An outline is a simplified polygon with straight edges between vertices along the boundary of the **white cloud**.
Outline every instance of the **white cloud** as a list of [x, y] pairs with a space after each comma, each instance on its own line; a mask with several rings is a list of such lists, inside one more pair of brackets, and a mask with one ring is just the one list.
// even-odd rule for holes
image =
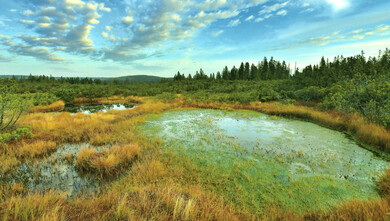
[[[45, 60], [62, 61], [65, 59], [55, 54], [55, 51], [59, 51], [89, 55], [96, 52], [93, 41], [89, 38], [92, 28], [99, 23], [100, 16], [99, 11], [107, 12], [111, 10], [105, 7], [103, 3], [89, 2], [78, 0], [66, 0], [62, 1], [42, 0], [33, 0], [40, 1], [37, 7], [32, 8], [23, 12], [23, 15], [30, 19], [21, 19], [20, 22], [35, 31], [37, 35], [20, 35], [15, 37], [15, 42], [18, 40], [23, 43], [8, 42], [8, 51], [19, 55], [30, 56]], [[4, 38], [2, 43], [5, 44]]]
[[15, 44], [13, 40], [8, 36], [0, 35], [0, 43], [8, 47], [7, 50], [11, 53], [24, 56], [29, 56], [44, 60], [51, 61], [65, 61], [66, 59], [59, 56], [53, 53], [46, 47], [33, 47], [33, 46], [20, 43], [19, 44]]
[[253, 19], [255, 17], [252, 15], [250, 16], [245, 19], [245, 21], [249, 21]]
[[[32, 2], [31, 7], [24, 11], [20, 22], [35, 33], [16, 36], [13, 36], [15, 41], [14, 45], [21, 44], [25, 45], [25, 51], [29, 48], [34, 49], [45, 49], [52, 54], [59, 50], [63, 53], [80, 54], [90, 56], [96, 59], [126, 62], [162, 54], [169, 44], [189, 40], [201, 30], [217, 20], [224, 20], [233, 27], [241, 23], [240, 19], [236, 18], [242, 11], [254, 6], [264, 4], [268, 0], [240, 0], [236, 1], [226, 0], [205, 0], [201, 1], [177, 0], [162, 0], [156, 1], [130, 0], [118, 1], [116, 9], [124, 11], [125, 15], [121, 17], [114, 17], [116, 21], [112, 21], [113, 24], [120, 22], [126, 25], [114, 29], [110, 26], [103, 25], [104, 29], [99, 31], [97, 36], [108, 40], [113, 44], [96, 47], [91, 36], [93, 28], [99, 24], [102, 16], [112, 10], [102, 3], [91, 0], [25, 0]], [[211, 34], [217, 36], [223, 33], [222, 29]], [[245, 21], [254, 20], [255, 16], [248, 16]], [[34, 56], [30, 49], [31, 54], [26, 52], [26, 56]], [[36, 56], [38, 58], [48, 60], [43, 56]]]
[[127, 25], [130, 25], [134, 20], [135, 19], [131, 16], [127, 16], [122, 18], [122, 22]]
[[380, 25], [373, 28], [364, 30], [365, 29], [361, 29], [355, 30], [351, 32], [342, 34], [338, 31], [331, 34], [325, 36], [313, 37], [303, 40], [295, 42], [291, 44], [284, 44], [284, 46], [271, 49], [269, 51], [281, 50], [292, 49], [309, 45], [316, 46], [324, 46], [329, 44], [333, 42], [337, 42], [349, 40], [360, 40], [364, 39], [368, 36], [379, 35], [390, 35], [390, 25]]
[[277, 15], [283, 16], [287, 15], [287, 11], [283, 9], [279, 11], [278, 10]]
[[24, 17], [25, 16], [29, 16], [34, 15], [34, 12], [30, 10], [27, 10], [23, 12]]
[[234, 27], [240, 24], [242, 22], [238, 19], [234, 19], [236, 20], [231, 20], [228, 25], [230, 27]]
[[15, 9], [11, 9], [8, 11], [13, 12], [17, 12], [17, 10]]
[[35, 23], [35, 22], [31, 20], [27, 20], [21, 19], [20, 22], [24, 24], [30, 25]]
[[311, 5], [308, 3], [303, 3], [303, 5], [301, 6], [305, 7], [309, 7]]
[[223, 6], [228, 2], [225, 0], [207, 0], [199, 6], [199, 9], [204, 10], [215, 10], [222, 6]]
[[99, 5], [99, 9], [106, 12], [111, 12], [111, 9], [106, 7], [105, 7], [104, 3], [100, 3]]
[[268, 14], [276, 11], [285, 7], [289, 2], [290, 1], [288, 1], [281, 3], [277, 3], [273, 5], [267, 6], [263, 6], [263, 9], [259, 12], [260, 16], [262, 14]]
[[220, 31], [213, 32], [212, 35], [214, 37], [216, 37], [220, 35], [225, 31], [222, 30], [218, 30]]
[[263, 9], [259, 12], [259, 15], [263, 15], [254, 20], [256, 21], [254, 22], [261, 22], [275, 15], [283, 16], [287, 15], [287, 11], [284, 9], [283, 8], [288, 5], [289, 1], [286, 1], [282, 3], [277, 3], [272, 5], [264, 6], [263, 5]]
[[258, 17], [260, 18], [255, 19], [255, 22], [259, 22], [264, 21], [264, 18], [262, 17]]

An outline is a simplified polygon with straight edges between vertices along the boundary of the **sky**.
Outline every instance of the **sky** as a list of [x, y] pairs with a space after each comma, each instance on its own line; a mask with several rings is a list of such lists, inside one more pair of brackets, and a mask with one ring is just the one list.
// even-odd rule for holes
[[338, 55], [350, 56], [358, 54], [363, 50], [367, 56], [377, 56], [379, 51], [390, 47], [390, 0], [217, 0], [94, 0], [0, 0], [0, 75], [39, 75], [97, 77], [114, 77], [130, 75], [152, 75], [166, 77], [171, 77], [178, 71], [187, 74], [193, 74], [201, 68], [207, 73], [221, 71], [225, 65], [229, 67], [248, 61], [256, 64], [266, 56], [288, 62], [292, 68], [318, 63], [322, 56], [331, 59]]

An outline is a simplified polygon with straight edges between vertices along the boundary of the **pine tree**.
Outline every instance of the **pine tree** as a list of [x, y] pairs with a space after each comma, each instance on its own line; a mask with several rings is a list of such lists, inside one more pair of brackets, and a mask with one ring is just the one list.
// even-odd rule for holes
[[229, 70], [227, 66], [226, 65], [222, 72], [222, 79], [226, 80], [230, 80], [231, 79]]
[[245, 72], [244, 64], [242, 61], [238, 71], [238, 79], [243, 80], [244, 78], [244, 70]]
[[244, 74], [243, 79], [245, 80], [249, 80], [250, 78], [250, 66], [249, 62], [246, 62], [245, 65], [244, 70]]
[[221, 74], [218, 70], [216, 77], [216, 80], [221, 80], [222, 78]]

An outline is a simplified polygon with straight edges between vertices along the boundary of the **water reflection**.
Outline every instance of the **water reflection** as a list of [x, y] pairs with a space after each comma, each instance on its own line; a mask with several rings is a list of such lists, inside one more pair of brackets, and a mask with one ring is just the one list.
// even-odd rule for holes
[[116, 104], [101, 104], [83, 105], [79, 106], [67, 105], [64, 109], [63, 111], [66, 112], [75, 113], [79, 113], [90, 114], [98, 112], [106, 112], [110, 110], [122, 110], [131, 109], [135, 107], [135, 105], [133, 104], [125, 104], [120, 103]]

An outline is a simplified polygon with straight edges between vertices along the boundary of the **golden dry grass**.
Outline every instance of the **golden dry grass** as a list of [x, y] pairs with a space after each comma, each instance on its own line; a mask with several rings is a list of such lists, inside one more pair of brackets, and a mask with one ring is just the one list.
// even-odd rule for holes
[[26, 158], [24, 157], [33, 158], [47, 154], [57, 149], [57, 145], [55, 142], [51, 141], [43, 141], [39, 140], [31, 143], [22, 143], [19, 147], [18, 155], [21, 157]]
[[105, 104], [124, 103], [142, 103], [143, 99], [141, 97], [131, 96], [124, 97], [122, 96], [111, 96], [113, 97], [99, 98], [88, 98], [84, 97], [76, 98], [75, 97], [74, 104], [79, 104], [77, 105], [90, 103], [97, 104]]
[[390, 169], [387, 169], [377, 182], [377, 185], [378, 189], [382, 196], [386, 197], [390, 197]]
[[111, 176], [116, 174], [124, 167], [134, 160], [138, 155], [140, 151], [139, 146], [135, 144], [129, 144], [131, 145], [118, 146], [114, 146], [110, 149], [99, 152], [92, 148], [88, 147], [81, 150], [78, 154], [76, 160], [76, 167], [77, 167], [86, 172], [95, 172], [101, 174], [105, 176]]
[[58, 101], [53, 103], [49, 105], [39, 106], [35, 106], [30, 108], [29, 113], [47, 112], [59, 112], [63, 110], [65, 106], [65, 102], [61, 100]]

